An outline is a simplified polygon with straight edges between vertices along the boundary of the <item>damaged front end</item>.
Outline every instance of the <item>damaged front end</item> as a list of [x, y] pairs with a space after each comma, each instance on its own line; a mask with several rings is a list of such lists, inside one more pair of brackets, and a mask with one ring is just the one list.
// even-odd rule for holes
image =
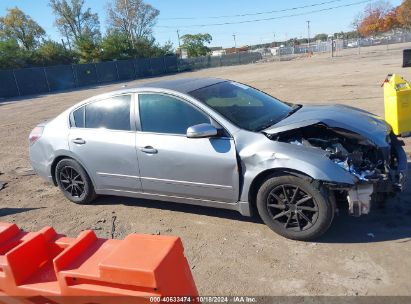
[[380, 140], [378, 144], [364, 136], [348, 130], [336, 127], [330, 127], [323, 123], [319, 123], [277, 133], [266, 134], [271, 140], [309, 147], [316, 149], [320, 149], [326, 152], [326, 156], [342, 169], [350, 173], [356, 181], [354, 187], [345, 185], [330, 185], [331, 189], [346, 197], [348, 203], [350, 215], [358, 216], [369, 213], [372, 199], [377, 199], [396, 192], [402, 191], [405, 184], [405, 174], [407, 162], [405, 154], [402, 148], [403, 143], [396, 138], [392, 133], [387, 133], [385, 140]]

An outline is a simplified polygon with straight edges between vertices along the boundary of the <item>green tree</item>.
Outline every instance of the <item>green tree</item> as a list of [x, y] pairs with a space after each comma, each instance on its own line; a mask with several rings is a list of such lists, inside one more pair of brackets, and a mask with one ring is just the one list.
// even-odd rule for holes
[[135, 43], [135, 57], [143, 58], [160, 56], [160, 48], [156, 43], [154, 37], [149, 37], [151, 38], [139, 38]]
[[50, 5], [56, 17], [55, 23], [62, 35], [66, 37], [70, 45], [73, 44], [79, 55], [79, 59], [81, 63], [90, 62], [95, 62], [100, 60], [100, 42], [101, 38], [100, 27], [98, 16], [96, 13], [92, 13], [90, 8], [85, 8], [84, 0], [70, 0], [70, 4], [67, 0], [50, 0]]
[[101, 49], [102, 53], [101, 56], [102, 60], [111, 60], [116, 59], [118, 60], [132, 58], [141, 58], [165, 56], [174, 54], [173, 50], [173, 46], [171, 42], [167, 42], [162, 46], [156, 43], [154, 37], [148, 38], [141, 38], [136, 40], [134, 47], [130, 45], [130, 41], [125, 33], [118, 31], [109, 31], [106, 36], [102, 40], [101, 45]]
[[325, 41], [328, 39], [328, 35], [324, 33], [320, 33], [322, 34], [316, 34], [318, 35], [314, 36], [313, 41], [318, 41], [316, 40]]
[[[286, 45], [289, 46], [296, 46], [300, 45], [301, 41], [297, 38], [293, 38], [289, 39], [287, 42], [286, 40]], [[305, 43], [309, 41], [308, 40], [305, 40], [301, 43]]]
[[160, 49], [157, 52], [157, 56], [168, 56], [175, 55], [175, 54], [172, 42], [171, 41], [167, 41], [163, 46], [157, 47]]
[[99, 62], [101, 57], [101, 51], [99, 42], [94, 39], [90, 36], [82, 36], [78, 38], [77, 38], [75, 42], [75, 46], [78, 53], [80, 63]]
[[199, 33], [200, 34], [187, 34], [181, 37], [183, 44], [181, 45], [181, 49], [183, 49], [187, 50], [187, 53], [189, 57], [195, 57], [207, 55], [210, 51], [210, 49], [204, 44], [210, 44], [212, 40], [212, 36], [211, 35], [207, 33], [203, 34]]
[[110, 26], [110, 28], [124, 33], [133, 47], [137, 44], [139, 40], [146, 39], [150, 39], [152, 35], [152, 31], [153, 27], [156, 23], [157, 18], [160, 12], [155, 8], [149, 4], [147, 4], [142, 0], [112, 0], [107, 9], [108, 22]]
[[150, 46], [150, 57], [159, 57], [164, 56], [175, 55], [172, 44], [170, 41], [166, 42], [163, 46], [161, 46], [153, 40]]
[[92, 13], [91, 9], [84, 6], [84, 0], [71, 0], [70, 3], [66, 0], [50, 0], [49, 6], [50, 5], [56, 17], [55, 23], [63, 36], [66, 37], [69, 42], [74, 43], [78, 39], [84, 39], [86, 36], [96, 41], [100, 38], [100, 25], [97, 13]]
[[31, 17], [27, 15], [23, 12], [17, 7], [6, 10], [8, 14], [4, 17], [0, 17], [0, 36], [4, 39], [14, 39], [22, 46], [27, 50], [32, 50], [36, 48], [40, 42], [40, 39], [45, 36], [45, 32], [42, 27], [37, 24]]
[[106, 35], [102, 40], [101, 44], [102, 54], [102, 60], [111, 60], [118, 59], [116, 60], [132, 58], [136, 55], [133, 48], [129, 41], [128, 37], [125, 33], [118, 31], [109, 31]]
[[358, 38], [359, 36], [359, 32], [357, 30], [353, 30], [355, 31], [344, 32], [344, 38], [347, 39], [351, 39]]
[[65, 64], [70, 64], [76, 61], [76, 54], [73, 52], [68, 50], [61, 44], [51, 40], [49, 40], [42, 43], [40, 47], [35, 51], [34, 56], [34, 61], [36, 65], [44, 65], [42, 66]]
[[29, 58], [29, 52], [26, 50], [21, 48], [18, 43], [16, 39], [7, 39], [3, 40], [0, 40], [0, 69], [5, 69], [20, 68], [25, 67]]

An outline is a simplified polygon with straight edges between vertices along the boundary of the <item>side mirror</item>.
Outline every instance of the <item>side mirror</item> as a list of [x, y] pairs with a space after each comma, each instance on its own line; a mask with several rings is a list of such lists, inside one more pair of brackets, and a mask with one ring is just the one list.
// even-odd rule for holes
[[217, 135], [217, 129], [213, 126], [212, 125], [207, 123], [202, 123], [204, 124], [200, 124], [189, 127], [186, 134], [187, 138], [205, 138], [212, 137]]

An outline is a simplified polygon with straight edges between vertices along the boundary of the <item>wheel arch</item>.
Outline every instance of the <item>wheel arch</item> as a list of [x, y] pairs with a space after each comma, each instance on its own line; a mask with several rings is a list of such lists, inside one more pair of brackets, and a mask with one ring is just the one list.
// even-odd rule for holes
[[248, 201], [250, 205], [252, 213], [257, 212], [256, 207], [256, 201], [257, 193], [263, 183], [269, 178], [277, 176], [291, 175], [305, 179], [309, 181], [315, 180], [314, 178], [300, 171], [288, 168], [272, 168], [261, 172], [255, 176], [250, 185], [248, 193]]
[[75, 157], [72, 155], [65, 154], [61, 154], [61, 155], [56, 156], [51, 164], [50, 168], [50, 172], [52, 177], [53, 184], [56, 186], [57, 186], [57, 182], [55, 173], [56, 167], [59, 162], [64, 159], [71, 159], [77, 162], [84, 170], [90, 179], [94, 187], [95, 187], [95, 183], [92, 176], [91, 176], [86, 167], [84, 164]]
[[[257, 214], [256, 204], [256, 200], [258, 191], [264, 182], [268, 179], [272, 177], [279, 176], [290, 175], [298, 177], [310, 182], [317, 183], [317, 187], [321, 186], [321, 181], [317, 180], [311, 176], [303, 172], [294, 169], [286, 168], [271, 168], [273, 169], [268, 169], [259, 173], [253, 180], [250, 185], [248, 193], [248, 201], [250, 205], [251, 214]], [[329, 200], [334, 210], [337, 210], [336, 200], [334, 191], [322, 187], [322, 190], [327, 192]]]
[[73, 159], [73, 158], [68, 156], [62, 155], [58, 156], [53, 160], [53, 161], [51, 165], [50, 171], [51, 173], [52, 179], [54, 186], [58, 186], [56, 178], [56, 172], [55, 172], [57, 164], [62, 160], [65, 159]]

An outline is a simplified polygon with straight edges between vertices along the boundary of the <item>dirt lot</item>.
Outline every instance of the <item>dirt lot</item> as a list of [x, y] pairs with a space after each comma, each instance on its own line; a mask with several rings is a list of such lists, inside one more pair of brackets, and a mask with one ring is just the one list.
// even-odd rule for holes
[[[57, 231], [73, 236], [86, 229], [93, 229], [100, 237], [111, 238], [112, 222], [115, 218], [114, 238], [122, 238], [131, 233], [168, 234], [181, 236], [197, 286], [201, 295], [411, 295], [411, 192], [407, 192], [395, 199], [384, 209], [375, 208], [371, 215], [353, 219], [341, 213], [336, 219], [329, 233], [316, 243], [290, 241], [276, 235], [257, 219], [245, 218], [234, 212], [160, 202], [124, 198], [100, 197], [93, 206], [78, 206], [67, 201], [59, 191], [35, 176], [21, 176], [16, 173], [16, 169], [29, 167], [27, 138], [30, 131], [37, 123], [53, 117], [74, 103], [96, 94], [120, 88], [121, 83], [76, 91], [25, 98], [20, 102], [0, 103], [0, 172], [0, 180], [8, 182], [7, 187], [0, 192], [0, 221], [15, 222], [23, 228], [34, 231], [48, 225], [54, 226]], [[401, 69], [401, 50], [411, 44], [391, 46], [388, 52], [385, 46], [363, 49], [361, 55], [357, 55], [355, 50], [347, 51], [343, 56], [331, 59], [329, 55], [314, 56], [287, 62], [276, 62], [211, 69], [163, 77], [168, 78], [202, 76], [217, 76], [244, 82], [266, 91], [284, 100], [306, 103], [339, 103], [351, 105], [383, 115], [383, 91], [380, 86], [387, 73], [397, 72], [411, 80], [411, 69]], [[411, 152], [411, 140], [407, 140], [407, 153]], [[134, 80], [129, 86], [139, 82]]]

